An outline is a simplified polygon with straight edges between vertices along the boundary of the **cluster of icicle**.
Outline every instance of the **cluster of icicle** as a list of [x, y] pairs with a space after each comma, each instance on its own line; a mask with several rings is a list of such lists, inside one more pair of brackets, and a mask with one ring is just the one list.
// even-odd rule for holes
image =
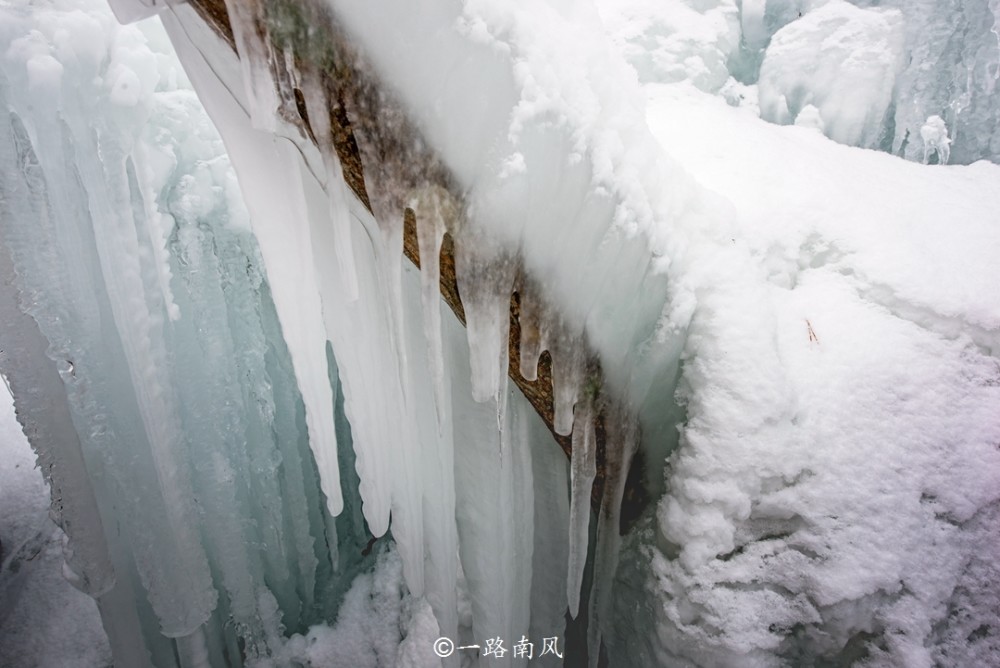
[[[572, 329], [544, 299], [542, 288], [524, 277], [521, 263], [472, 220], [475, 214], [452, 192], [448, 175], [387, 91], [374, 85], [376, 78], [343, 40], [337, 65], [349, 72], [347, 86], [332, 80], [329, 58], [324, 65], [309, 60], [332, 50], [329, 40], [343, 39], [323, 9], [303, 2], [299, 9], [311, 19], [313, 44], [283, 44], [269, 33], [273, 21], [264, 2], [227, 1], [250, 113], [254, 128], [292, 139], [315, 177], [325, 185], [328, 230], [312, 231], [311, 244], [319, 245], [327, 234], [331, 244], [312, 249], [313, 258], [333, 249], [337, 267], [327, 284], [319, 277], [327, 330], [340, 366], [356, 446], [365, 516], [375, 536], [387, 530], [391, 508], [393, 536], [399, 544], [409, 589], [418, 595], [426, 592], [445, 632], [455, 624], [448, 593], [454, 577], [454, 554], [434, 554], [443, 548], [420, 534], [448, 527], [453, 511], [447, 498], [432, 523], [413, 514], [420, 505], [420, 462], [435, 450], [405, 418], [427, 405], [413, 374], [429, 374], [435, 426], [429, 438], [463, 447], [457, 424], [470, 416], [455, 413], [455, 380], [449, 389], [445, 349], [439, 288], [441, 247], [446, 233], [454, 239], [456, 274], [465, 318], [472, 400], [495, 411], [492, 426], [498, 449], [492, 464], [500, 472], [516, 443], [511, 443], [508, 376], [509, 307], [512, 292], [520, 294], [520, 373], [527, 381], [536, 381], [539, 358], [547, 350], [552, 358], [555, 433], [572, 437], [565, 600], [574, 619], [578, 615], [589, 541], [590, 499], [597, 466], [597, 425], [600, 411], [607, 438], [605, 495], [599, 519], [594, 582], [590, 605], [590, 658], [596, 663], [600, 645], [600, 620], [610, 605], [610, 583], [616, 567], [620, 512], [625, 480], [638, 439], [634, 417], [622, 406], [609, 404], [587, 371], [588, 351], [583, 329]], [[414, 212], [421, 267], [419, 275], [426, 360], [410, 360], [413, 334], [408, 331], [401, 266], [405, 209]], [[348, 190], [336, 147], [331, 110], [345, 104], [359, 150], [373, 216], [368, 216]], [[365, 319], [386, 323], [387, 335], [377, 356], [370, 346], [358, 347], [359, 323]], [[388, 480], [394, 473], [382, 470], [388, 454], [405, 464], [404, 479]], [[335, 472], [319, 465], [328, 496], [336, 489]], [[318, 463], [333, 460], [322, 442], [311, 440]], [[463, 550], [461, 562], [467, 576], [477, 569]], [[480, 516], [475, 532], [489, 531], [490, 516]], [[509, 521], [522, 521], [511, 508], [500, 508]], [[444, 544], [451, 550], [466, 537], [459, 534]], [[303, 98], [307, 119], [302, 119], [298, 97]], [[447, 565], [431, 577], [435, 562]], [[262, 238], [266, 263], [269, 243]], [[476, 619], [477, 631], [489, 628]], [[386, 446], [401, 447], [395, 456]], [[500, 601], [482, 603], [503, 608]], [[338, 510], [331, 496], [331, 513]], [[352, 239], [361, 230], [363, 241]]]
[[[108, 11], [62, 11], [57, 6], [0, 8], [4, 28], [0, 82], [0, 368], [12, 389], [19, 418], [52, 487], [53, 517], [65, 530], [67, 574], [78, 588], [96, 598], [117, 665], [171, 667], [237, 666], [282, 644], [281, 631], [301, 630], [330, 616], [339, 585], [334, 573], [355, 565], [367, 540], [363, 522], [347, 513], [335, 521], [327, 514], [307, 438], [301, 397], [261, 262], [223, 145], [193, 93], [177, 86], [177, 63], [153, 51], [139, 29], [116, 27]], [[329, 424], [334, 424], [337, 376], [324, 357], [318, 372], [327, 391]]]
[[[596, 664], [617, 556], [621, 497], [638, 436], [632, 412], [604, 397], [594, 381], [586, 338], [527, 275], [522, 258], [494, 239], [385, 89], [359, 84], [338, 97], [334, 71], [296, 51], [338, 34], [333, 24], [312, 24], [307, 45], [270, 33], [279, 3], [227, 1], [239, 58], [184, 4], [162, 13], [164, 25], [201, 100], [225, 139], [228, 159], [193, 95], [157, 78], [158, 61], [133, 29], [116, 30], [82, 13], [17, 18], [47, 26], [5, 50], [11, 80], [0, 81], [0, 107], [10, 110], [0, 129], [0, 303], [5, 349], [0, 363], [13, 391], [19, 415], [53, 486], [54, 509], [68, 536], [67, 563], [79, 587], [97, 598], [117, 664], [191, 668], [292, 663], [284, 636], [333, 619], [342, 594], [365, 561], [367, 538], [392, 532], [410, 594], [427, 598], [442, 635], [464, 641], [565, 636], [565, 611], [581, 612], [600, 424], [605, 443], [605, 484], [589, 599], [590, 661]], [[546, 349], [552, 358], [555, 432], [573, 440], [570, 466], [540, 416], [508, 382], [511, 293], [520, 294], [520, 375], [531, 382]], [[353, 124], [373, 215], [347, 187], [330, 110], [343, 102]], [[456, 270], [466, 326], [440, 312], [440, 252], [446, 232], [454, 239]], [[414, 214], [422, 269], [414, 272], [402, 259], [405, 210]], [[115, 10], [145, 16], [157, 4], [114, 2]], [[377, 79], [359, 62], [341, 63], [363, 82]], [[327, 20], [317, 4], [288, 5]]]

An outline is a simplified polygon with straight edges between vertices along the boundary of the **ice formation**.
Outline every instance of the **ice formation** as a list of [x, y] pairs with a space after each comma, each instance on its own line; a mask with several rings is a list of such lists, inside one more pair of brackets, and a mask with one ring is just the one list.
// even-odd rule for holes
[[842, 143], [866, 147], [878, 147], [887, 112], [891, 103], [897, 74], [901, 67], [902, 43], [902, 16], [898, 10], [861, 9], [845, 1], [831, 0], [776, 32], [771, 39], [760, 67], [759, 96], [762, 119], [780, 123], [798, 122], [798, 117], [806, 107], [812, 106], [824, 120], [824, 131], [831, 138]]
[[[936, 18], [937, 3], [765, 0], [540, 2], [367, 0], [111, 2], [119, 19], [130, 21], [159, 12], [161, 22], [122, 27], [90, 0], [0, 6], [0, 297], [2, 364], [22, 422], [49, 477], [74, 585], [96, 598], [117, 663], [130, 666], [456, 666], [477, 663], [475, 652], [433, 653], [437, 637], [480, 647], [479, 665], [512, 665], [518, 638], [559, 638], [567, 654], [537, 657], [542, 665], [772, 666], [824, 662], [881, 665], [987, 664], [1000, 656], [996, 548], [1000, 515], [1000, 309], [996, 302], [1000, 167], [974, 159], [997, 158], [997, 3], [967, 0]], [[542, 415], [510, 378], [533, 380], [551, 373], [552, 409]], [[654, 501], [631, 527], [620, 524], [628, 485], [643, 485]], [[405, 221], [412, 216], [419, 270], [403, 260]], [[442, 309], [442, 283], [452, 270], [460, 304]], [[487, 638], [504, 639], [506, 656], [485, 655]], [[646, 481], [628, 483], [634, 458], [644, 461]], [[229, 13], [227, 28], [206, 20], [212, 8]], [[514, 293], [520, 339], [510, 342]], [[568, 463], [553, 436], [573, 445]], [[604, 484], [592, 514], [592, 487]]]

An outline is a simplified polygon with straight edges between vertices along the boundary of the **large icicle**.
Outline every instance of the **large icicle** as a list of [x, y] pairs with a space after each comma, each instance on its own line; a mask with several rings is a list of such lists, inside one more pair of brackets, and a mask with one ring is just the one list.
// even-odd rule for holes
[[342, 167], [334, 146], [330, 116], [331, 101], [327, 95], [328, 83], [314, 67], [310, 66], [302, 71], [302, 88], [309, 119], [323, 162], [326, 177], [324, 185], [329, 202], [329, 214], [335, 241], [334, 251], [343, 275], [344, 288], [350, 300], [358, 299], [358, 282], [351, 236], [352, 221], [348, 204], [348, 194]]
[[421, 294], [424, 316], [424, 332], [433, 381], [436, 408], [439, 424], [439, 428], [443, 430], [447, 414], [444, 393], [444, 363], [442, 345], [439, 284], [440, 280], [440, 252], [447, 226], [454, 226], [458, 215], [451, 196], [439, 186], [428, 186], [417, 193], [410, 205], [415, 214], [417, 235], [421, 264], [420, 273], [422, 289]]
[[[471, 394], [471, 370], [462, 359], [451, 371], [455, 442], [463, 446], [455, 448], [456, 505], [461, 561], [471, 600], [474, 637], [480, 641], [493, 637], [519, 639], [529, 631], [532, 572], [534, 486], [531, 465], [531, 450], [539, 445], [530, 441], [530, 434], [544, 434], [544, 430], [529, 430], [529, 422], [538, 419], [524, 399], [517, 394], [511, 395], [509, 409], [504, 413], [501, 433], [494, 428], [496, 405], [473, 401]], [[460, 345], [464, 337], [454, 326], [447, 329], [451, 347]], [[495, 658], [495, 665], [516, 665], [511, 655]], [[483, 661], [494, 661], [492, 657], [484, 657]]]
[[493, 400], [500, 402], [500, 392], [506, 386], [510, 297], [513, 289], [516, 267], [515, 262], [499, 248], [491, 248], [488, 239], [471, 233], [466, 228], [455, 244], [456, 274], [465, 312], [471, 366], [472, 396], [478, 402]]
[[286, 194], [301, 192], [296, 152], [288, 143], [252, 129], [242, 118], [246, 114], [226, 92], [212, 95], [211, 91], [220, 84], [216, 75], [190, 41], [182, 25], [170, 14], [165, 14], [163, 21], [192, 81], [201, 94], [201, 99], [223, 135], [233, 160], [267, 272], [269, 283], [305, 406], [310, 445], [317, 463], [330, 514], [336, 516], [343, 506], [336, 452], [336, 434], [333, 422], [333, 396], [326, 372], [326, 335], [322, 317], [323, 311], [313, 258], [307, 215], [301, 200], [286, 201]]
[[605, 473], [604, 488], [598, 520], [596, 544], [594, 552], [594, 575], [589, 604], [588, 649], [590, 668], [597, 668], [600, 656], [602, 633], [611, 609], [613, 581], [617, 570], [621, 541], [620, 530], [620, 516], [627, 475], [638, 446], [638, 426], [627, 409], [621, 405], [614, 405], [604, 411], [607, 438], [605, 445]]
[[[56, 362], [46, 356], [48, 345], [31, 316], [18, 303], [15, 271], [7, 250], [0, 245], [0, 338], [4, 343], [0, 355], [0, 369], [14, 396], [17, 416], [37, 456], [43, 473], [51, 488], [52, 506], [50, 512], [52, 518], [68, 536], [64, 551], [70, 581], [80, 590], [96, 598], [108, 592], [115, 585], [115, 576], [104, 534], [104, 529]], [[12, 220], [15, 215], [8, 199], [0, 198], [0, 213]], [[0, 167], [0, 191], [8, 191], [7, 170]], [[73, 374], [73, 365], [64, 359], [62, 373]]]
[[[556, 636], [565, 639], [567, 600], [567, 582], [569, 555], [567, 534], [570, 523], [569, 468], [564, 452], [553, 440], [545, 424], [534, 416], [528, 416], [534, 482], [534, 545], [532, 562], [530, 638], [537, 639]], [[536, 653], [533, 661], [546, 668], [552, 668], [564, 666], [564, 660], [552, 653], [542, 656]], [[560, 654], [566, 649], [564, 643], [559, 644]]]
[[567, 573], [567, 594], [569, 613], [574, 619], [578, 615], [581, 592], [589, 542], [589, 530], [591, 511], [590, 505], [591, 493], [596, 472], [596, 452], [597, 448], [594, 421], [596, 417], [592, 398], [588, 396], [576, 405], [572, 439], [572, 451], [570, 469], [570, 486], [571, 490], [569, 524], [569, 559]]
[[[101, 164], [84, 165], [81, 176], [88, 193], [93, 217], [105, 223], [95, 227], [95, 242], [114, 321], [122, 341], [129, 374], [145, 433], [149, 443], [173, 544], [193, 591], [189, 598], [175, 596], [176, 582], [159, 582], [151, 588], [151, 600], [160, 618], [165, 636], [185, 636], [206, 621], [216, 602], [207, 560], [196, 526], [190, 474], [180, 456], [187, 446], [168, 363], [161, 317], [148, 309], [148, 286], [142, 276], [140, 245], [133, 219], [122, 148], [113, 136], [105, 135], [96, 142], [90, 155], [102, 157]], [[76, 137], [86, 136], [84, 128], [76, 128]]]

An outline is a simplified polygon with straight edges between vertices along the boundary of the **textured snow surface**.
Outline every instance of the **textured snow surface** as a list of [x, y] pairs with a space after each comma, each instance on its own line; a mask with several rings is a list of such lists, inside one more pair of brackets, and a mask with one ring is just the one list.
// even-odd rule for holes
[[960, 665], [996, 661], [996, 613], [1000, 592], [983, 579], [996, 570], [998, 506], [1000, 495], [1000, 366], [996, 359], [1000, 313], [992, 286], [1000, 277], [995, 257], [1000, 245], [998, 167], [986, 164], [952, 168], [927, 168], [874, 152], [843, 148], [803, 128], [776, 128], [687, 87], [656, 87], [649, 90], [649, 122], [658, 139], [707, 187], [726, 194], [735, 207], [733, 238], [720, 240], [751, 260], [738, 284], [757, 284], [752, 294], [707, 286], [691, 326], [680, 392], [688, 410], [679, 448], [668, 464], [668, 493], [659, 504], [654, 530], [671, 549], [639, 548], [652, 562], [651, 590], [659, 616], [660, 661], [683, 657], [704, 665], [765, 665], [817, 656], [851, 658], [840, 649], [854, 636], [857, 653], [868, 640], [871, 665]]

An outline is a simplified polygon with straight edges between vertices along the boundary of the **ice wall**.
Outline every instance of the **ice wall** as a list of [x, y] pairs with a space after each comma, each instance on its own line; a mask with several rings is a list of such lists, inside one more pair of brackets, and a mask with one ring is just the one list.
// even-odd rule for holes
[[[194, 95], [161, 30], [154, 26], [121, 28], [100, 4], [7, 5], [0, 13], [2, 129], [0, 133], [0, 226], [5, 272], [5, 374], [11, 381], [19, 416], [53, 484], [53, 510], [68, 536], [67, 562], [75, 584], [97, 598], [117, 662], [123, 665], [235, 665], [269, 655], [284, 630], [302, 629], [329, 613], [332, 569], [329, 545], [338, 543], [317, 482], [302, 399], [235, 178], [219, 138]], [[323, 411], [332, 426], [336, 411], [322, 343], [318, 355], [328, 402]], [[344, 537], [344, 547], [367, 542], [363, 537]]]

